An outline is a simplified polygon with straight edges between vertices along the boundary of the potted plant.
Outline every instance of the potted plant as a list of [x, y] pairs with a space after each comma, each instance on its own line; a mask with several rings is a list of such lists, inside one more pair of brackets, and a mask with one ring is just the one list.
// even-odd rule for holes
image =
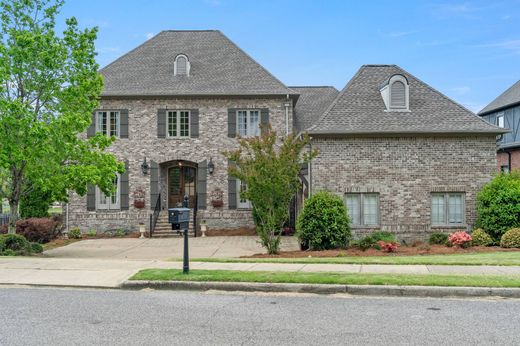
[[211, 201], [212, 206], [215, 208], [219, 208], [223, 206], [223, 192], [220, 188], [216, 188], [216, 189], [212, 191], [210, 195]]
[[134, 203], [134, 207], [138, 209], [143, 209], [145, 206], [145, 191], [141, 188], [137, 188], [133, 193]]

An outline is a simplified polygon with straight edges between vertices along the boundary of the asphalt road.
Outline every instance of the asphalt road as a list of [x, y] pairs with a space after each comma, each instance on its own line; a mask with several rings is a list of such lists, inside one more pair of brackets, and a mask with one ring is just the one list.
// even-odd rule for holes
[[138, 291], [14, 288], [0, 288], [0, 345], [242, 345], [347, 345], [461, 345], [466, 344], [493, 345], [520, 345], [520, 300], [478, 300], [391, 298], [368, 298], [335, 296], [198, 293], [167, 291]]

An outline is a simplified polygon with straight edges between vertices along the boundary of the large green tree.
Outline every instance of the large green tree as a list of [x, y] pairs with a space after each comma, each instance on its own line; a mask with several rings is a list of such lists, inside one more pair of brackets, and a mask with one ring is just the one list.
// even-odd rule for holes
[[95, 58], [96, 54], [94, 45], [98, 28], [80, 29], [75, 18], [66, 19], [66, 28], [61, 35], [55, 32], [56, 16], [64, 2], [47, 0], [13, 0], [0, 2], [0, 199], [7, 198], [10, 205], [10, 215], [9, 232], [14, 234], [20, 200], [35, 188], [52, 192], [54, 200], [66, 200], [69, 192], [74, 191], [81, 195], [85, 194], [89, 183], [97, 185], [105, 192], [110, 192], [116, 172], [124, 172], [124, 165], [116, 160], [114, 156], [104, 151], [114, 140], [100, 135], [87, 139], [83, 134], [91, 123], [93, 110], [97, 107], [103, 84]]
[[239, 139], [240, 148], [235, 151], [223, 153], [226, 157], [236, 164], [229, 166], [229, 174], [235, 177], [246, 184], [247, 189], [240, 192], [240, 197], [250, 201], [252, 205], [252, 211], [257, 233], [260, 237], [261, 243], [267, 250], [269, 254], [278, 254], [282, 228], [288, 219], [290, 203], [301, 185], [298, 176], [302, 164], [308, 161], [318, 153], [304, 149], [309, 142], [309, 137], [305, 135], [298, 137], [291, 135], [279, 139], [274, 131], [269, 126], [262, 129], [262, 135], [258, 137]]

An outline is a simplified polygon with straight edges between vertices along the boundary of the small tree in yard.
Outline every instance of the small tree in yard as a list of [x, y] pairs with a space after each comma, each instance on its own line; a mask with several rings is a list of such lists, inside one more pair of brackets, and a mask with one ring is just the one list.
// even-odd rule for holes
[[290, 202], [300, 187], [300, 182], [298, 176], [302, 163], [308, 162], [317, 152], [305, 152], [304, 148], [309, 142], [309, 136], [296, 137], [290, 134], [278, 142], [276, 133], [268, 126], [259, 137], [239, 139], [240, 147], [237, 151], [223, 153], [226, 157], [235, 163], [229, 170], [229, 174], [246, 184], [247, 190], [239, 192], [241, 197], [250, 201], [252, 205], [252, 212], [257, 232], [260, 237], [262, 246], [266, 248], [269, 254], [278, 254], [282, 228], [288, 219]]
[[484, 186], [477, 196], [477, 218], [476, 223], [477, 227], [481, 228], [494, 238], [495, 242], [498, 242], [503, 234], [511, 228], [520, 227], [520, 172], [514, 171], [510, 173], [502, 173], [498, 175], [490, 182]]
[[111, 192], [116, 172], [124, 172], [124, 165], [117, 162], [114, 156], [104, 151], [114, 139], [98, 135], [86, 140], [81, 135], [90, 125], [93, 111], [97, 106], [103, 83], [96, 64], [94, 43], [97, 33], [97, 28], [80, 30], [75, 18], [66, 19], [66, 30], [59, 37], [55, 31], [55, 18], [63, 2], [46, 0], [11, 0], [0, 2], [0, 193], [0, 200], [7, 198], [10, 205], [9, 233], [14, 233], [18, 216], [19, 202], [37, 188], [44, 193], [51, 191], [53, 200], [66, 200], [70, 190], [85, 195], [88, 183], [97, 185], [106, 193]]

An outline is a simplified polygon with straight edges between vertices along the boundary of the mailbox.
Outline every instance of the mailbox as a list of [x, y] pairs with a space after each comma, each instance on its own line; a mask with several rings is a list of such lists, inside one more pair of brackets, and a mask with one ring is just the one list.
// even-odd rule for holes
[[169, 209], [168, 210], [168, 217], [169, 221], [172, 225], [172, 230], [187, 230], [189, 227], [190, 213], [190, 209], [188, 208], [171, 208]]

